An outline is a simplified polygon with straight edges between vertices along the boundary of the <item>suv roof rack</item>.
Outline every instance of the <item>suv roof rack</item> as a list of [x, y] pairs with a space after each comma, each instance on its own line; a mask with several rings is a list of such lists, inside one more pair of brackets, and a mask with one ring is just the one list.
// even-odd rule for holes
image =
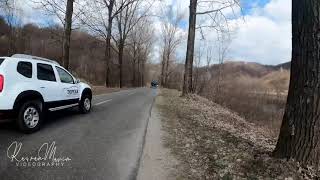
[[15, 54], [10, 57], [15, 58], [21, 58], [30, 59], [39, 60], [47, 62], [52, 63], [59, 65], [60, 65], [59, 63], [53, 60], [48, 59], [40, 57], [30, 55], [22, 54]]

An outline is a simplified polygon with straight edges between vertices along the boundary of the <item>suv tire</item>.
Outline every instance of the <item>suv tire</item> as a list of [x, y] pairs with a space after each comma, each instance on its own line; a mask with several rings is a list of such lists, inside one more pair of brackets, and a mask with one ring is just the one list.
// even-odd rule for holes
[[19, 129], [23, 132], [28, 134], [31, 133], [35, 132], [39, 130], [43, 120], [42, 103], [42, 102], [37, 100], [35, 101], [29, 101], [22, 104], [18, 110], [18, 114], [17, 123]]
[[79, 111], [84, 114], [86, 114], [90, 112], [91, 110], [92, 105], [91, 102], [92, 99], [91, 98], [88, 94], [84, 94], [81, 99], [79, 105]]

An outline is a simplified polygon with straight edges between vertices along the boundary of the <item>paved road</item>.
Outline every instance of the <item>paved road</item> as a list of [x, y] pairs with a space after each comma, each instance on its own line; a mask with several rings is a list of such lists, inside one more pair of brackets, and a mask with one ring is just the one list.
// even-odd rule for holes
[[[103, 179], [118, 180], [135, 179], [139, 165], [139, 159], [142, 152], [146, 127], [150, 113], [154, 98], [157, 93], [155, 89], [142, 88], [138, 89], [122, 91], [105, 95], [95, 96], [93, 102], [94, 106], [91, 113], [86, 115], [79, 114], [74, 110], [62, 111], [49, 114], [43, 127], [39, 132], [29, 135], [22, 134], [15, 130], [12, 124], [8, 123], [0, 123], [0, 179], [17, 180], [35, 180], [39, 179], [44, 180], [63, 180], [67, 179], [86, 180], [98, 180]], [[45, 151], [54, 152], [56, 160], [54, 164], [48, 155], [46, 160], [36, 160], [32, 157], [40, 157], [45, 158]], [[21, 158], [27, 158], [31, 159], [31, 164]], [[56, 149], [51, 151], [49, 147], [53, 144]], [[19, 145], [20, 141], [22, 145], [19, 152]]]

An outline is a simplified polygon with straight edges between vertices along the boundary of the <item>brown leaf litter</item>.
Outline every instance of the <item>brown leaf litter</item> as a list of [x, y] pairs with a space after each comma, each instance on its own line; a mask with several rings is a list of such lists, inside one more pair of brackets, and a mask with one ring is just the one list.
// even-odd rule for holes
[[162, 89], [156, 101], [156, 107], [160, 110], [162, 117], [162, 125], [167, 133], [165, 138], [166, 144], [171, 150], [174, 155], [179, 159], [181, 163], [179, 179], [288, 179], [316, 179], [317, 173], [310, 168], [301, 168], [297, 162], [271, 158], [270, 155], [275, 146], [276, 138], [271, 135], [268, 130], [247, 121], [233, 112], [217, 104], [197, 95], [190, 95], [187, 97], [180, 97], [180, 92], [174, 90]]

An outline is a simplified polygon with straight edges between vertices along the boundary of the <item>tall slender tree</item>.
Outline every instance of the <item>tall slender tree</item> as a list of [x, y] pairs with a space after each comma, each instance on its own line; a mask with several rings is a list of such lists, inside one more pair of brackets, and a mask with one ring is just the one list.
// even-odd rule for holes
[[17, 49], [17, 44], [16, 44], [18, 33], [17, 29], [21, 24], [19, 10], [21, 13], [21, 10], [18, 6], [15, 0], [0, 0], [0, 10], [2, 13], [2, 15], [6, 21], [9, 27], [9, 46], [8, 53], [6, 53], [10, 56], [16, 53]]
[[177, 9], [175, 12], [172, 6], [168, 6], [167, 8], [164, 8], [163, 17], [161, 18], [162, 22], [162, 30], [161, 37], [163, 49], [162, 49], [161, 70], [161, 74], [160, 78], [161, 86], [166, 87], [169, 76], [169, 73], [170, 63], [177, 47], [182, 41], [182, 35], [179, 31], [179, 26], [183, 17], [183, 14], [179, 13]]
[[111, 72], [110, 68], [111, 64], [111, 54], [113, 47], [111, 42], [113, 33], [113, 25], [115, 17], [119, 15], [126, 7], [138, 0], [123, 0], [119, 1], [115, 0], [88, 0], [86, 6], [85, 10], [83, 12], [82, 21], [88, 28], [105, 41], [105, 49], [104, 56], [106, 68], [105, 75], [105, 84], [107, 87], [111, 87], [110, 80]]
[[319, 41], [320, 33], [319, 29], [320, 25], [320, 1], [316, 0], [309, 0], [305, 1], [297, 0], [292, 0], [292, 52], [291, 71], [289, 91], [285, 111], [278, 141], [275, 149], [273, 153], [275, 157], [284, 158], [292, 158], [303, 163], [315, 165], [319, 165], [320, 155], [320, 148], [319, 144], [320, 132], [320, 62], [319, 56], [320, 52], [320, 46]]
[[148, 24], [152, 22], [147, 18], [145, 18], [137, 24], [133, 29], [129, 36], [128, 41], [129, 48], [128, 49], [128, 53], [130, 54], [132, 61], [131, 59], [132, 65], [132, 86], [134, 87], [138, 86], [142, 86], [141, 79], [141, 78], [144, 73], [140, 70], [143, 70], [142, 66], [143, 66], [146, 57], [146, 53], [148, 54], [147, 50], [151, 47], [152, 43], [151, 43], [154, 39], [153, 29], [152, 26], [145, 26], [145, 24]]
[[[193, 77], [193, 68], [194, 50], [196, 34], [196, 29], [200, 29], [202, 36], [204, 36], [202, 29], [205, 28], [211, 28], [217, 31], [228, 31], [229, 29], [228, 23], [230, 15], [226, 15], [226, 9], [231, 9], [234, 13], [234, 7], [240, 7], [240, 0], [222, 0], [218, 1], [214, 0], [190, 0], [189, 13], [189, 25], [187, 47], [186, 56], [184, 77], [182, 94], [183, 96], [192, 92], [193, 90], [193, 83], [192, 85]], [[204, 22], [199, 26], [197, 28], [197, 15], [205, 15], [212, 21], [208, 24]]]
[[[63, 33], [57, 33], [54, 31], [52, 31], [52, 34], [57, 37], [57, 41], [61, 42], [62, 43], [61, 48], [62, 46], [62, 59], [63, 65], [66, 69], [70, 69], [70, 40], [72, 31], [75, 27], [79, 27], [79, 24], [77, 24], [79, 17], [82, 13], [82, 8], [83, 10], [82, 4], [83, 6], [82, 1], [69, 0], [35, 0], [32, 2], [36, 4], [40, 7], [37, 8], [43, 9], [46, 14], [52, 16], [56, 18], [61, 22], [57, 25], [61, 26], [60, 25], [64, 27], [64, 29]], [[52, 25], [50, 22], [48, 25]]]
[[190, 0], [189, 13], [189, 28], [188, 33], [187, 48], [185, 66], [185, 71], [184, 75], [183, 88], [182, 95], [185, 95], [191, 92], [192, 92], [192, 80], [193, 68], [194, 48], [195, 40], [196, 22], [197, 2], [197, 0]]
[[[138, 23], [148, 16], [147, 12], [148, 13], [150, 9], [152, 4], [147, 3], [144, 5], [145, 2], [136, 0], [131, 3], [125, 7], [123, 9], [117, 16], [115, 16], [116, 20], [117, 30], [118, 30], [117, 34], [113, 36], [113, 38], [117, 46], [118, 50], [119, 75], [119, 84], [120, 88], [122, 88], [124, 84], [123, 79], [124, 73], [123, 64], [124, 50], [128, 43], [127, 44], [128, 37], [134, 28], [134, 27], [138, 25]], [[117, 7], [118, 4], [114, 5]]]
[[[107, 87], [109, 86], [110, 82], [109, 83], [110, 73], [110, 63], [111, 53], [112, 45], [111, 47], [112, 32], [113, 20], [118, 14], [122, 12], [122, 10], [128, 6], [128, 5], [132, 4], [135, 0], [124, 0], [120, 1], [112, 0], [103, 0], [103, 1], [107, 8], [108, 12], [107, 24], [106, 28], [107, 32], [106, 37], [105, 56], [106, 62], [106, 81], [105, 83]], [[117, 6], [115, 8], [115, 5], [119, 5]]]
[[74, 0], [67, 0], [66, 10], [65, 17], [65, 26], [64, 30], [63, 47], [63, 64], [64, 68], [68, 69], [69, 71], [70, 65], [69, 61], [70, 55], [70, 43], [72, 23], [73, 7]]

